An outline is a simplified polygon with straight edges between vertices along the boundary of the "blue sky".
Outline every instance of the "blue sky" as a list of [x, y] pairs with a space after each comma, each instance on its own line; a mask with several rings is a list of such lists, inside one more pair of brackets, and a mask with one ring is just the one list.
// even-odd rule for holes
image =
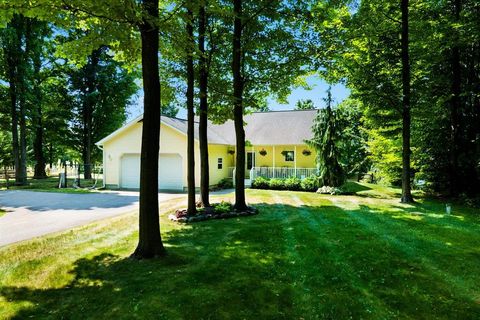
[[[302, 88], [294, 89], [288, 98], [288, 104], [280, 104], [272, 99], [268, 101], [268, 105], [270, 110], [290, 110], [294, 109], [295, 105], [298, 100], [305, 100], [309, 99], [313, 101], [316, 107], [324, 107], [324, 102], [323, 100], [326, 96], [326, 92], [329, 86], [326, 82], [319, 78], [314, 76], [307, 78], [308, 85], [313, 89], [307, 90]], [[349, 96], [350, 90], [343, 85], [339, 84], [332, 86], [332, 96], [336, 104], [341, 102]]]
[[[323, 99], [326, 95], [326, 91], [328, 88], [328, 84], [320, 78], [313, 76], [306, 79], [308, 84], [312, 90], [308, 90], [301, 88], [294, 89], [288, 98], [288, 104], [281, 104], [273, 99], [269, 99], [268, 104], [269, 109], [277, 111], [280, 110], [290, 110], [294, 109], [295, 105], [298, 100], [302, 100], [311, 99], [317, 107], [323, 107], [324, 105]], [[348, 88], [340, 84], [332, 86], [332, 94], [335, 104], [339, 103], [349, 96], [350, 92]], [[143, 91], [140, 91], [136, 100], [128, 109], [129, 115], [129, 120], [130, 120], [141, 114], [143, 109]], [[180, 118], [186, 118], [186, 110], [181, 107], [177, 116]]]

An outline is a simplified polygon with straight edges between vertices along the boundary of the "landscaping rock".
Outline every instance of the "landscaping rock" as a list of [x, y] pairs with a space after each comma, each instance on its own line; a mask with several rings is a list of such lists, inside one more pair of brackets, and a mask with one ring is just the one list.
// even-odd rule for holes
[[316, 193], [320, 194], [324, 194], [337, 195], [342, 194], [342, 190], [338, 188], [328, 186], [324, 186], [318, 189], [317, 189]]

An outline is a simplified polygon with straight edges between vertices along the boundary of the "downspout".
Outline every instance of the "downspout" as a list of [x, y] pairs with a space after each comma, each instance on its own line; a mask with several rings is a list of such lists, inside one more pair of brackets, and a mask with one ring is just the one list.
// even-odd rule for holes
[[102, 188], [105, 189], [106, 189], [106, 159], [104, 150], [102, 145], [100, 145], [96, 144], [96, 145], [102, 152], [102, 157], [103, 161], [102, 166], [102, 174], [103, 172], [102, 179]]

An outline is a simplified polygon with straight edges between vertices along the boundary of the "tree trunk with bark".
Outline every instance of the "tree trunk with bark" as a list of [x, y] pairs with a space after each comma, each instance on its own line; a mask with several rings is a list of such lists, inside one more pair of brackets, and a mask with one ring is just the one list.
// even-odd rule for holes
[[24, 18], [20, 15], [15, 15], [10, 23], [10, 27], [15, 29], [14, 36], [11, 40], [11, 42], [6, 44], [5, 50], [8, 65], [9, 89], [11, 108], [11, 115], [12, 147], [15, 170], [15, 185], [26, 185], [26, 138], [25, 107], [21, 94], [25, 94], [24, 85], [25, 70], [24, 66], [25, 62], [24, 54], [22, 46], [22, 40], [25, 35], [25, 27]]
[[188, 38], [188, 49], [186, 65], [187, 69], [187, 91], [186, 95], [187, 101], [187, 179], [188, 197], [187, 214], [192, 215], [196, 213], [195, 188], [195, 158], [194, 143], [195, 139], [194, 130], [194, 120], [195, 115], [194, 110], [194, 94], [195, 76], [193, 58], [193, 51], [195, 45], [193, 31], [193, 14], [191, 8], [188, 8], [186, 29]]
[[8, 64], [9, 90], [10, 102], [11, 124], [12, 144], [12, 148], [15, 171], [15, 184], [21, 184], [20, 175], [21, 177], [20, 164], [20, 156], [18, 127], [17, 92], [17, 85], [16, 62], [16, 55], [9, 51], [7, 54]]
[[411, 124], [410, 103], [411, 94], [409, 50], [409, 0], [401, 0], [402, 22], [401, 52], [402, 60], [402, 88], [403, 92], [402, 107], [402, 117], [403, 121], [402, 130], [402, 148], [402, 192], [401, 203], [410, 203], [414, 202], [411, 192], [411, 167], [410, 128]]
[[[42, 95], [40, 85], [41, 55], [41, 49], [38, 45], [34, 48], [32, 57], [33, 67], [33, 94], [35, 98], [33, 109], [33, 113], [32, 122], [34, 130], [34, 137], [33, 148], [35, 161], [34, 174], [34, 179], [43, 179], [48, 177], [45, 170], [46, 162], [43, 148], [44, 140], [43, 138], [44, 132], [42, 114]], [[35, 40], [41, 40], [40, 38]]]
[[[25, 185], [27, 182], [27, 137], [26, 114], [27, 113], [26, 98], [27, 91], [25, 75], [26, 71], [25, 61], [21, 61], [17, 67], [18, 74], [17, 75], [19, 80], [18, 84], [19, 92], [18, 98], [19, 116], [18, 120], [19, 128], [19, 136], [20, 158], [20, 175], [19, 179], [20, 185]], [[22, 60], [25, 59], [26, 54], [22, 56]]]
[[[452, 83], [452, 97], [450, 103], [450, 141], [451, 139], [450, 154], [450, 196], [457, 196], [459, 193], [459, 179], [458, 174], [459, 170], [458, 161], [458, 155], [460, 142], [459, 129], [461, 123], [459, 118], [461, 105], [461, 70], [459, 40], [459, 36], [457, 31], [455, 31], [454, 42], [451, 53]], [[461, 10], [461, 0], [453, 0], [453, 13], [455, 22], [459, 22]]]
[[158, 192], [158, 172], [161, 110], [160, 91], [160, 82], [158, 64], [159, 34], [158, 21], [152, 22], [150, 18], [158, 18], [159, 12], [158, 0], [144, 0], [142, 4], [145, 12], [151, 17], [145, 18], [139, 27], [141, 36], [142, 54], [142, 72], [144, 91], [144, 110], [142, 134], [141, 157], [140, 184], [139, 233], [139, 241], [137, 247], [132, 255], [133, 258], [144, 259], [162, 256], [166, 253], [160, 234]]
[[83, 102], [82, 112], [83, 124], [83, 137], [82, 156], [84, 176], [85, 179], [91, 179], [92, 163], [91, 157], [92, 149], [92, 132], [93, 114], [95, 103], [95, 98], [94, 94], [97, 86], [96, 79], [97, 68], [100, 59], [101, 49], [98, 49], [93, 51], [89, 57], [89, 61], [86, 66], [86, 75], [85, 79], [86, 85]]
[[209, 198], [209, 166], [208, 143], [207, 125], [208, 123], [208, 83], [207, 60], [205, 49], [205, 37], [207, 20], [205, 8], [206, 3], [204, 2], [199, 5], [199, 49], [200, 53], [199, 66], [199, 94], [200, 98], [199, 113], [199, 140], [201, 169], [200, 170], [200, 197], [203, 207], [210, 207]]
[[242, 35], [242, 0], [233, 0], [234, 8], [233, 56], [232, 67], [233, 78], [234, 118], [234, 124], [236, 136], [236, 159], [235, 182], [235, 204], [234, 206], [236, 210], [244, 210], [247, 208], [245, 196], [245, 135], [243, 119], [243, 101], [244, 81], [242, 73], [242, 47], [241, 43]]

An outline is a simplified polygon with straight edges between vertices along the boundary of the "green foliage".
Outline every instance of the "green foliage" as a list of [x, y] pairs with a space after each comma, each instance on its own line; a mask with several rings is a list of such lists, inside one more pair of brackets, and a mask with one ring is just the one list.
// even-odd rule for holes
[[298, 100], [295, 105], [295, 109], [298, 110], [307, 110], [316, 109], [316, 108], [312, 100], [310, 99], [306, 99], [308, 100]]
[[221, 189], [229, 189], [233, 188], [233, 182], [231, 178], [223, 178], [217, 183], [217, 187]]
[[252, 188], [257, 189], [268, 189], [269, 187], [269, 179], [261, 177], [256, 177], [252, 182]]
[[314, 192], [318, 189], [319, 183], [319, 178], [316, 176], [312, 176], [314, 175], [311, 176], [306, 178], [301, 181], [301, 189], [304, 191]]
[[273, 178], [269, 180], [269, 189], [276, 190], [284, 190], [286, 186], [285, 185], [285, 181], [286, 180], [277, 178]]
[[[107, 315], [114, 319], [131, 318], [148, 319], [154, 314], [170, 319], [206, 319], [213, 316], [220, 318], [273, 319], [277, 318], [292, 319], [299, 318], [360, 319], [405, 317], [411, 319], [478, 319], [479, 306], [469, 293], [477, 294], [480, 281], [476, 244], [480, 243], [478, 210], [454, 204], [454, 215], [446, 216], [444, 202], [425, 199], [413, 206], [400, 205], [394, 195], [400, 190], [369, 185], [373, 190], [363, 191], [360, 196], [341, 201], [335, 196], [255, 190], [248, 191], [249, 202], [260, 209], [260, 215], [239, 220], [207, 221], [201, 225], [185, 227], [168, 221], [168, 213], [179, 206], [178, 199], [170, 200], [161, 206], [160, 222], [165, 228], [165, 240], [172, 249], [164, 258], [139, 262], [128, 258], [136, 242], [138, 217], [134, 214], [123, 215], [64, 232], [3, 247], [0, 253], [0, 284], [2, 291], [0, 309], [5, 319], [43, 319], [61, 315], [65, 318], [103, 319]], [[308, 279], [308, 283], [294, 283], [291, 274], [297, 279]], [[196, 283], [198, 290], [191, 290], [190, 283]]]
[[307, 191], [311, 192], [315, 191], [318, 187], [318, 177], [313, 176], [300, 180], [299, 178], [293, 177], [282, 179], [278, 178], [268, 179], [262, 177], [258, 177], [253, 180], [252, 185], [252, 189], [265, 189], [278, 190], [301, 191]]
[[126, 119], [126, 108], [131, 103], [131, 97], [137, 92], [138, 87], [135, 83], [136, 75], [127, 71], [122, 63], [115, 61], [108, 53], [107, 49], [103, 47], [93, 53], [87, 58], [87, 62], [81, 68], [71, 67], [67, 70], [69, 83], [68, 92], [73, 108], [69, 121], [73, 135], [69, 135], [70, 143], [69, 147], [80, 152], [84, 149], [85, 141], [84, 134], [88, 127], [85, 118], [85, 109], [88, 104], [91, 109], [92, 123], [92, 129], [90, 127], [92, 159], [97, 161], [101, 160], [101, 151], [93, 146], [93, 143], [102, 139], [123, 125]]
[[233, 208], [232, 204], [230, 202], [222, 201], [223, 202], [213, 204], [214, 209], [215, 213], [217, 213], [219, 214], [232, 212]]
[[332, 186], [340, 186], [345, 182], [346, 176], [343, 168], [339, 162], [341, 158], [340, 146], [343, 138], [340, 123], [339, 116], [337, 110], [333, 110], [331, 106], [332, 101], [330, 88], [327, 92], [327, 108], [319, 110], [315, 119], [312, 130], [314, 135], [312, 139], [306, 142], [311, 146], [316, 149], [317, 153], [316, 161], [319, 172], [319, 181], [321, 185]]
[[[478, 75], [480, 20], [477, 2], [472, 0], [435, 2], [427, 0], [410, 1], [410, 50], [412, 97], [411, 105], [412, 125], [412, 167], [415, 174], [414, 180], [425, 180], [429, 189], [443, 194], [457, 195], [463, 192], [474, 194], [480, 192], [480, 172], [478, 164], [480, 159], [480, 135], [478, 106], [478, 99], [473, 88], [480, 85]], [[352, 11], [350, 1], [320, 1], [312, 8], [314, 30], [322, 35], [322, 41], [315, 44], [319, 57], [316, 65], [320, 73], [332, 81], [344, 81], [352, 91], [353, 97], [362, 102], [363, 126], [368, 137], [368, 152], [374, 171], [384, 182], [396, 184], [400, 182], [402, 95], [400, 52], [401, 15], [399, 2], [391, 0], [385, 1], [362, 0]]]
[[284, 186], [286, 190], [297, 191], [301, 190], [301, 181], [299, 178], [293, 177], [291, 177], [284, 180]]

